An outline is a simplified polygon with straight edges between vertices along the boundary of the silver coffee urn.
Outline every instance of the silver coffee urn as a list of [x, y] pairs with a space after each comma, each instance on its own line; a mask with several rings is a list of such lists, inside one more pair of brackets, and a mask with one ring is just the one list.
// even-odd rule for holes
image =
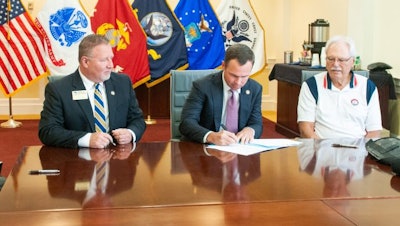
[[320, 56], [322, 47], [325, 47], [326, 43], [329, 38], [329, 22], [323, 19], [317, 19], [316, 21], [310, 24], [309, 25], [309, 29], [308, 33], [309, 43], [310, 43], [312, 47], [311, 49], [311, 53], [318, 53]]

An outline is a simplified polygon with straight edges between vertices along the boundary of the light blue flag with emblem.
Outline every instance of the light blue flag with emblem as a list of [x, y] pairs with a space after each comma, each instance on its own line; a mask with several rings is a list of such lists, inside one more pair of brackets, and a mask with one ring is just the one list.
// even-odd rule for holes
[[185, 35], [189, 64], [189, 69], [212, 69], [221, 66], [225, 53], [224, 45], [221, 26], [215, 13], [208, 0], [180, 0], [174, 11], [177, 17], [185, 29]]
[[47, 0], [41, 11], [39, 11], [35, 21], [36, 25], [44, 36], [45, 40], [45, 61], [50, 75], [66, 75], [70, 74], [76, 70], [79, 64], [78, 57], [78, 47], [81, 40], [89, 34], [93, 33], [91, 29], [90, 22], [88, 16], [80, 4], [79, 0]]
[[217, 10], [217, 14], [221, 23], [222, 29], [223, 30], [225, 47], [226, 48], [236, 43], [244, 44], [251, 48], [256, 56], [252, 72], [253, 76], [256, 73], [261, 71], [266, 65], [265, 57], [264, 32], [252, 7], [248, 0], [222, 0]]

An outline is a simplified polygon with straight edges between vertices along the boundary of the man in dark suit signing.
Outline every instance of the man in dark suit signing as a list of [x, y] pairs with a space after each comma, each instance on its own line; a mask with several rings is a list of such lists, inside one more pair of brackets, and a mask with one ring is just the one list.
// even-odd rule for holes
[[[219, 145], [227, 145], [238, 142], [247, 143], [253, 139], [261, 137], [262, 131], [262, 123], [261, 104], [262, 86], [255, 81], [249, 78], [254, 62], [255, 55], [250, 48], [242, 44], [235, 44], [227, 49], [224, 61], [222, 64], [222, 71], [205, 77], [194, 82], [190, 93], [183, 108], [181, 116], [180, 132], [185, 138], [202, 143], [211, 143]], [[236, 117], [235, 125], [228, 126], [229, 117], [228, 110], [228, 106], [231, 96], [236, 96], [233, 100], [236, 106]]]
[[[44, 104], [39, 125], [39, 138], [46, 145], [73, 148], [81, 147], [104, 148], [114, 141], [119, 144], [125, 144], [139, 141], [145, 130], [146, 126], [132, 86], [132, 82], [128, 76], [112, 72], [113, 68], [113, 52], [108, 40], [102, 36], [93, 34], [85, 37], [81, 42], [79, 46], [79, 67], [77, 71], [59, 80], [50, 83], [46, 86]], [[105, 123], [102, 130], [95, 129], [95, 105], [94, 101], [95, 97], [95, 85], [99, 89], [102, 97], [104, 118]]]

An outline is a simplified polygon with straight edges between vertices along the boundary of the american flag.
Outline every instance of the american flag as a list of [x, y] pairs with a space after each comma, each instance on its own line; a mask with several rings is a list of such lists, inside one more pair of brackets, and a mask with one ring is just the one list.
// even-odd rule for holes
[[0, 47], [1, 51], [0, 56], [0, 81], [1, 87], [5, 95], [9, 97], [22, 88], [30, 82], [46, 72], [46, 66], [43, 58], [44, 54], [43, 40], [41, 34], [35, 26], [29, 15], [25, 10], [20, 0], [0, 0]]

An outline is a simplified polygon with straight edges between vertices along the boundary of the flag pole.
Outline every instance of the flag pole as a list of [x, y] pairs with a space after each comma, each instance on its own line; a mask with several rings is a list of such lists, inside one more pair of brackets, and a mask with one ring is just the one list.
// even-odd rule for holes
[[151, 110], [150, 106], [151, 100], [151, 96], [150, 87], [148, 87], [148, 103], [147, 107], [148, 107], [147, 113], [148, 113], [146, 120], [145, 118], [145, 123], [150, 125], [152, 124], [156, 124], [156, 120], [151, 118]]
[[14, 120], [13, 118], [12, 111], [12, 101], [10, 96], [9, 99], [9, 120], [3, 123], [1, 123], [1, 128], [14, 128], [22, 126], [22, 123]]

